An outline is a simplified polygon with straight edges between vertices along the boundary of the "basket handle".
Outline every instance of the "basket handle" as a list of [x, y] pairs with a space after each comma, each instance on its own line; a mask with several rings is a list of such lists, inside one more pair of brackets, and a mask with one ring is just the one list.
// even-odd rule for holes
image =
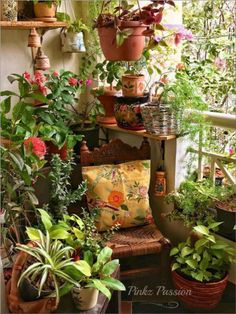
[[[151, 86], [149, 90], [149, 101], [152, 102], [152, 92], [154, 87], [156, 87], [155, 92], [158, 88], [159, 87], [165, 85], [160, 81], [155, 81]], [[158, 102], [159, 103], [160, 103], [161, 95]]]

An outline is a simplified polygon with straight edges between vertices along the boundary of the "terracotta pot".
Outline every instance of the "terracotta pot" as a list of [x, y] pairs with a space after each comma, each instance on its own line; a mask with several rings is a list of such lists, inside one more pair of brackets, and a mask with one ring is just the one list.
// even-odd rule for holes
[[74, 301], [75, 304], [78, 309], [84, 311], [89, 310], [96, 306], [98, 298], [98, 290], [94, 288], [78, 288], [74, 287], [72, 290], [72, 294]]
[[6, 291], [8, 306], [11, 313], [50, 313], [56, 310], [58, 305], [55, 298], [48, 298], [36, 300], [37, 301], [26, 302], [21, 299], [19, 291], [17, 284], [21, 274], [22, 269], [27, 259], [28, 255], [27, 253], [21, 251], [17, 256], [16, 260], [13, 267], [12, 275], [11, 279], [7, 284]]
[[145, 88], [145, 79], [144, 75], [131, 75], [127, 74], [122, 76], [122, 91], [124, 96], [128, 97], [132, 97], [143, 96]]
[[187, 279], [182, 276], [176, 272], [172, 270], [172, 278], [175, 288], [181, 291], [185, 291], [185, 293], [178, 295], [179, 299], [183, 302], [185, 306], [189, 308], [196, 309], [210, 310], [216, 307], [220, 301], [223, 293], [226, 287], [228, 279], [228, 274], [221, 280], [207, 283], [203, 283], [192, 280]]
[[56, 6], [53, 2], [51, 6], [50, 7], [47, 3], [43, 2], [39, 2], [35, 4], [34, 5], [34, 13], [36, 18], [55, 18], [56, 12]]
[[102, 95], [98, 96], [98, 100], [100, 101], [104, 108], [105, 112], [105, 116], [101, 116], [97, 118], [97, 120], [99, 123], [106, 124], [116, 124], [116, 120], [114, 114], [115, 96], [119, 94], [118, 93], [116, 89], [114, 88], [111, 90], [109, 86], [105, 86], [107, 87], [104, 87], [104, 92]]
[[148, 101], [149, 96], [147, 95], [148, 96], [138, 97], [116, 97], [115, 112], [115, 116], [117, 123], [118, 126], [125, 129], [136, 130], [144, 130], [144, 126], [142, 117], [141, 112], [140, 105]]
[[47, 147], [47, 152], [49, 156], [49, 157], [53, 154], [59, 154], [61, 159], [62, 160], [66, 160], [67, 158], [68, 151], [67, 148], [67, 144], [63, 144], [65, 145], [60, 149], [56, 145], [49, 141], [47, 142], [45, 142]]
[[100, 41], [101, 48], [106, 59], [110, 61], [135, 61], [140, 59], [145, 45], [145, 37], [143, 33], [148, 27], [138, 21], [122, 21], [120, 28], [121, 30], [126, 28], [133, 29], [133, 33], [125, 39], [124, 43], [120, 46], [117, 46], [116, 41], [116, 28], [112, 27], [99, 27], [98, 30]]

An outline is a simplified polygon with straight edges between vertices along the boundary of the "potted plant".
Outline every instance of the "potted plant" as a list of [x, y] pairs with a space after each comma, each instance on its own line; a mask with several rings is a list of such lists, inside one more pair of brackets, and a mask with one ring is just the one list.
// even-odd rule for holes
[[56, 21], [56, 18], [55, 18], [57, 7], [61, 5], [61, 0], [33, 0], [34, 6], [34, 13], [37, 20], [48, 22], [46, 21]]
[[[150, 36], [154, 35], [154, 29], [160, 26], [165, 5], [165, 1], [153, 1], [149, 4], [143, 7], [142, 8], [138, 0], [137, 1], [137, 8], [133, 8], [135, 7], [127, 1], [120, 2], [118, 6], [114, 8], [113, 12], [109, 12], [108, 8], [111, 1], [103, 1], [102, 4], [101, 13], [96, 20], [95, 27], [98, 28], [98, 32], [101, 46], [103, 53], [106, 59], [112, 61], [134, 61], [140, 59], [145, 45], [145, 35]], [[166, 1], [170, 5], [174, 6], [174, 1]]]
[[216, 230], [220, 223], [214, 223], [207, 227], [203, 225], [198, 225], [193, 228], [194, 233], [197, 233], [197, 237], [189, 237], [185, 242], [179, 243], [177, 247], [172, 248], [170, 255], [172, 259], [172, 277], [175, 288], [180, 290], [185, 293], [177, 294], [180, 299], [188, 308], [210, 310], [214, 308], [220, 301], [222, 295], [226, 287], [228, 278], [228, 271], [231, 263], [236, 262], [236, 251], [223, 241], [216, 239], [212, 231]]
[[72, 290], [72, 295], [77, 308], [81, 310], [88, 310], [92, 308], [96, 305], [98, 296], [98, 291], [102, 293], [109, 299], [111, 298], [111, 294], [110, 289], [115, 290], [122, 291], [126, 290], [124, 285], [120, 281], [116, 279], [111, 276], [119, 265], [119, 259], [111, 260], [112, 253], [112, 249], [108, 247], [104, 247], [100, 252], [94, 261], [93, 254], [89, 251], [84, 252], [84, 261], [77, 261], [78, 266], [82, 262], [82, 266], [89, 270], [89, 274], [83, 275], [81, 276], [80, 270], [71, 267], [68, 273], [75, 281], [79, 281], [80, 286], [79, 288], [75, 287]]
[[65, 13], [59, 12], [56, 14], [58, 20], [61, 20], [67, 23], [68, 26], [66, 30], [62, 30], [61, 35], [62, 51], [64, 52], [68, 52], [72, 53], [77, 52], [85, 52], [86, 50], [84, 42], [84, 31], [89, 31], [89, 27], [81, 21], [83, 20], [79, 18], [73, 21], [71, 19], [69, 15]]
[[[79, 283], [67, 274], [66, 269], [73, 264], [71, 256], [73, 248], [69, 246], [65, 246], [61, 241], [57, 239], [58, 235], [54, 232], [49, 233], [48, 229], [52, 227], [52, 223], [47, 217], [46, 211], [40, 211], [42, 224], [44, 225], [46, 232], [44, 233], [39, 229], [27, 227], [26, 232], [31, 242], [26, 245], [22, 244], [18, 244], [17, 248], [20, 252], [13, 267], [12, 277], [8, 285], [8, 302], [10, 310], [15, 313], [21, 313], [23, 308], [24, 313], [49, 313], [57, 308], [61, 296], [69, 292], [73, 286], [77, 286]], [[83, 268], [79, 270], [83, 273]]]
[[114, 115], [114, 110], [115, 96], [119, 95], [119, 90], [121, 86], [120, 78], [125, 69], [124, 64], [120, 62], [106, 61], [97, 64], [95, 69], [93, 72], [94, 77], [98, 76], [100, 81], [106, 83], [101, 87], [97, 88], [92, 91], [95, 97], [100, 101], [104, 108], [105, 116], [99, 116], [97, 120], [101, 123], [108, 124], [115, 124], [116, 122]]
[[205, 179], [201, 181], [196, 182], [190, 179], [188, 179], [180, 184], [178, 190], [170, 193], [165, 197], [165, 201], [169, 204], [171, 203], [174, 204], [174, 208], [172, 212], [167, 216], [171, 219], [178, 220], [182, 220], [187, 226], [191, 226], [199, 223], [204, 224], [208, 224], [215, 221], [215, 217], [214, 213], [210, 210], [214, 205], [215, 201], [217, 200], [217, 196], [215, 187], [209, 180]]
[[[83, 135], [83, 139], [86, 141], [89, 148], [91, 151], [95, 147], [99, 147], [99, 127], [97, 123], [97, 117], [104, 114], [104, 110], [101, 104], [97, 98], [94, 98], [92, 101], [82, 104], [77, 108], [73, 106], [72, 112], [73, 114], [70, 128], [73, 130], [74, 134], [78, 134]], [[80, 143], [77, 143], [74, 149], [75, 153], [78, 154], [80, 153]]]

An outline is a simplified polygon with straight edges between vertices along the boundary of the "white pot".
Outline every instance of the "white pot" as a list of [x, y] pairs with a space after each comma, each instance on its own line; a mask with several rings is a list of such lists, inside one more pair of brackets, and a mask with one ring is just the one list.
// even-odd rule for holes
[[77, 309], [81, 310], [86, 311], [84, 310], [89, 310], [96, 306], [98, 298], [98, 294], [99, 294], [98, 290], [94, 288], [78, 288], [74, 287], [72, 290], [72, 294], [74, 301], [75, 304]]
[[84, 42], [83, 32], [76, 33], [70, 32], [64, 32], [64, 30], [61, 34], [62, 51], [65, 52], [85, 52], [86, 50]]

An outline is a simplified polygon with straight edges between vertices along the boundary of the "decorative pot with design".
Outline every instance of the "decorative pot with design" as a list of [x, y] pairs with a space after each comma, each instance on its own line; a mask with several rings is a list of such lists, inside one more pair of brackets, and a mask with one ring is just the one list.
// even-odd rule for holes
[[111, 87], [107, 86], [105, 87], [104, 88], [104, 93], [100, 95], [97, 97], [103, 106], [105, 111], [105, 114], [106, 115], [97, 117], [97, 121], [98, 123], [107, 124], [116, 124], [116, 120], [114, 114], [115, 96], [118, 96], [120, 93], [114, 88], [110, 89], [110, 88]]
[[4, 21], [17, 21], [18, 7], [18, 2], [15, 0], [4, 0], [0, 2], [1, 8], [1, 20]]
[[148, 96], [136, 97], [126, 97], [120, 96], [122, 97], [116, 97], [115, 112], [115, 116], [117, 123], [118, 126], [125, 129], [136, 130], [144, 130], [144, 126], [142, 117], [141, 112], [140, 105], [148, 101]]
[[62, 52], [74, 53], [85, 52], [86, 50], [84, 42], [84, 37], [83, 32], [76, 33], [72, 32], [68, 32], [62, 31], [61, 34], [61, 40], [62, 48]]
[[116, 36], [117, 30], [114, 26], [103, 27], [99, 27], [98, 30], [101, 48], [106, 60], [113, 61], [135, 61], [140, 59], [145, 45], [145, 37], [143, 33], [147, 28], [147, 26], [143, 24], [139, 21], [120, 21], [121, 25], [119, 27], [120, 31], [129, 28], [134, 32], [126, 38], [121, 46], [117, 46], [116, 40]]
[[79, 310], [84, 311], [89, 310], [96, 306], [98, 298], [98, 294], [99, 294], [98, 290], [94, 288], [78, 288], [74, 287], [72, 290], [72, 294], [74, 302], [76, 306]]
[[129, 97], [134, 97], [143, 96], [145, 88], [145, 76], [143, 75], [135, 75], [127, 74], [122, 76], [122, 91], [124, 96]]
[[220, 301], [227, 284], [228, 278], [228, 274], [222, 279], [218, 281], [214, 281], [206, 283], [194, 281], [186, 278], [175, 271], [172, 271], [172, 278], [175, 288], [183, 292], [178, 294], [179, 299], [183, 302], [186, 307], [194, 309], [210, 310], [216, 307]]

